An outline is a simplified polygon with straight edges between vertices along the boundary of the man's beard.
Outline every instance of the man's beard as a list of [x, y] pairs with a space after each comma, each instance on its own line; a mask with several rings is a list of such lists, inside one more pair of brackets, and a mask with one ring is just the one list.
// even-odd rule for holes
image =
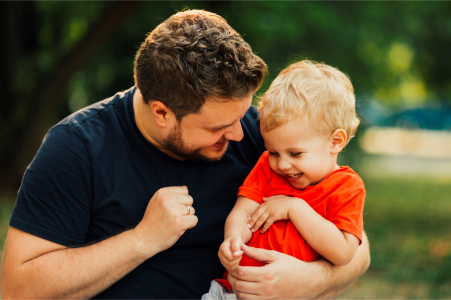
[[202, 148], [192, 149], [188, 148], [183, 142], [182, 138], [182, 134], [180, 128], [177, 123], [174, 127], [169, 134], [168, 137], [161, 141], [161, 145], [167, 150], [180, 157], [186, 160], [193, 161], [202, 161], [211, 162], [220, 160], [222, 156], [220, 157], [216, 157], [212, 158], [204, 155], [200, 153]]

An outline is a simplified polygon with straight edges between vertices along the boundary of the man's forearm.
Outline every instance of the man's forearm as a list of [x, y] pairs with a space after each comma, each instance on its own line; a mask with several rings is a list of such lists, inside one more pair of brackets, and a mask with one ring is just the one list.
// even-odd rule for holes
[[[77, 248], [66, 248], [50, 252], [24, 262], [19, 266], [3, 266], [4, 272], [8, 273], [6, 277], [2, 275], [2, 293], [4, 298], [17, 298], [21, 299], [30, 298], [38, 299], [73, 298], [89, 298], [103, 291], [143, 262], [149, 254], [153, 255], [157, 253], [155, 248], [155, 253], [141, 251], [139, 242], [135, 237], [133, 229], [89, 246]], [[5, 256], [9, 255], [5, 251]]]
[[320, 299], [333, 299], [337, 298], [349, 288], [368, 268], [370, 264], [370, 260], [369, 243], [366, 235], [364, 231], [362, 238], [362, 243], [358, 248], [356, 254], [350, 263], [342, 267], [335, 266], [326, 261], [319, 262], [327, 271], [328, 277], [323, 281], [324, 287], [324, 291], [315, 298]]
[[[7, 236], [1, 270], [1, 286], [2, 298], [31, 298], [35, 299], [40, 298], [48, 299], [55, 298], [89, 298], [103, 291], [139, 265], [145, 260], [170, 247], [189, 229], [194, 227], [198, 220], [192, 208], [193, 199], [188, 194], [187, 187], [167, 187], [159, 189], [150, 200], [142, 220], [135, 228], [92, 245], [79, 248], [68, 248], [14, 228], [10, 227]], [[192, 207], [186, 215], [186, 206]]]

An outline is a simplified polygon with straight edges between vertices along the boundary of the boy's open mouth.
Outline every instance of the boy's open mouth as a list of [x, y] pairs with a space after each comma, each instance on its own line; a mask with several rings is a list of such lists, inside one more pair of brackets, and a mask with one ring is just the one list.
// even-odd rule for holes
[[286, 176], [293, 179], [297, 178], [303, 174], [301, 173], [297, 173], [299, 174], [286, 174]]

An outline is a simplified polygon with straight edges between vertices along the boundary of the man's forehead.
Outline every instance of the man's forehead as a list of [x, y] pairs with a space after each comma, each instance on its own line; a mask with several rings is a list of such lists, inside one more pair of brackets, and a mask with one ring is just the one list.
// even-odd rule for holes
[[231, 122], [231, 123], [235, 122], [237, 118], [242, 118], [251, 105], [252, 96], [242, 99], [237, 100], [235, 99], [207, 99], [199, 111], [195, 114], [194, 118], [201, 122], [206, 126], [226, 125]]

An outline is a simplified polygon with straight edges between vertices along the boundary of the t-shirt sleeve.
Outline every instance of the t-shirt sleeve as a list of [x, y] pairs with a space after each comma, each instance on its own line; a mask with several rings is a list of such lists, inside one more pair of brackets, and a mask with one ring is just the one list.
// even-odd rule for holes
[[362, 181], [357, 175], [353, 176], [352, 175], [341, 182], [341, 186], [329, 197], [327, 208], [326, 218], [337, 226], [338, 229], [346, 231], [356, 236], [359, 240], [360, 245], [362, 241], [363, 227], [363, 212], [366, 193]]
[[270, 169], [268, 163], [268, 153], [264, 152], [261, 156], [256, 164], [252, 170], [246, 178], [243, 184], [239, 189], [238, 196], [243, 196], [252, 200], [262, 205], [263, 192], [269, 184], [270, 180]]
[[57, 125], [49, 131], [35, 157], [25, 172], [10, 222], [10, 226], [59, 244], [67, 246], [73, 246], [85, 243], [89, 223], [92, 188], [92, 177], [90, 160], [86, 144], [74, 125]]

